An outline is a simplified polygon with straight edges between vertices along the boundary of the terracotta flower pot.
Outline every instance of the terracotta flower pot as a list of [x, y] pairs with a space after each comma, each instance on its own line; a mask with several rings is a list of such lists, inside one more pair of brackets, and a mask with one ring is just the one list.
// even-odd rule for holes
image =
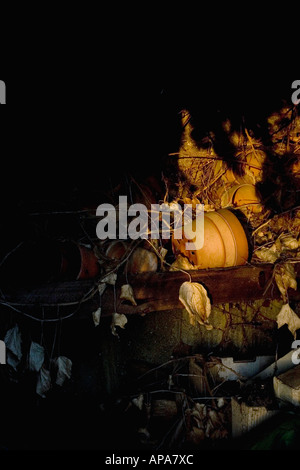
[[221, 200], [222, 207], [225, 208], [229, 205], [233, 207], [241, 207], [241, 210], [247, 209], [254, 213], [258, 213], [262, 211], [262, 207], [261, 203], [262, 199], [261, 195], [255, 185], [249, 184], [243, 184], [241, 185], [235, 185], [226, 190], [222, 193]]
[[114, 259], [119, 260], [124, 256], [128, 248], [127, 244], [124, 242], [120, 240], [115, 240], [111, 242], [110, 242], [107, 248], [105, 253], [107, 257]]
[[145, 248], [138, 247], [134, 251], [128, 260], [125, 268], [128, 273], [134, 274], [144, 272], [156, 272], [158, 268], [158, 261], [157, 257], [155, 253], [145, 249]]
[[80, 252], [81, 261], [80, 268], [79, 272], [76, 279], [90, 279], [95, 278], [99, 274], [100, 270], [100, 266], [98, 262], [98, 259], [92, 250], [82, 245], [77, 245]]
[[100, 266], [97, 258], [92, 249], [86, 247], [75, 242], [71, 241], [72, 242], [66, 242], [60, 243], [61, 263], [59, 277], [60, 279], [69, 280], [91, 279], [97, 276], [100, 271]]
[[[190, 262], [200, 269], [235, 266], [246, 264], [249, 254], [249, 249], [246, 234], [242, 225], [236, 216], [231, 211], [224, 209], [212, 212], [208, 212], [204, 214], [204, 243], [202, 248], [198, 250], [186, 250], [185, 243], [189, 240], [184, 237], [180, 240], [172, 239], [172, 247], [175, 255], [182, 254], [188, 258]], [[193, 228], [195, 228], [195, 221], [192, 221]]]

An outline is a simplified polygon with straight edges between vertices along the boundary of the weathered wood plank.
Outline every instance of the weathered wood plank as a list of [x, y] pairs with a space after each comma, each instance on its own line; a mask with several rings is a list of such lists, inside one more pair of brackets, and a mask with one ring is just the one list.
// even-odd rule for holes
[[[249, 301], [263, 298], [270, 299], [280, 297], [280, 293], [276, 285], [272, 280], [273, 270], [274, 266], [269, 264], [265, 265], [247, 266], [213, 270], [189, 271], [192, 282], [199, 282], [206, 288], [212, 304], [243, 301]], [[134, 276], [129, 274], [126, 281], [123, 277], [119, 279], [116, 297], [119, 300], [119, 286], [123, 283], [130, 283], [133, 287], [135, 298], [138, 304], [137, 306], [133, 306], [117, 301], [117, 312], [127, 314], [144, 314], [153, 311], [160, 311], [173, 309], [182, 307], [178, 297], [180, 285], [184, 282], [189, 280], [189, 276], [182, 272], [163, 272], [161, 273], [142, 273]], [[108, 290], [104, 296], [102, 306], [103, 313], [112, 313], [114, 306], [113, 292]], [[300, 291], [289, 290], [290, 298], [300, 298]], [[300, 263], [296, 266], [296, 271], [300, 274]]]
[[[272, 280], [274, 265], [270, 264], [263, 264], [259, 265], [252, 265], [222, 269], [191, 271], [185, 273], [180, 271], [174, 272], [141, 273], [127, 276], [119, 275], [115, 290], [109, 284], [101, 298], [102, 316], [110, 315], [115, 311], [126, 314], [144, 314], [156, 311], [164, 311], [183, 307], [178, 297], [180, 287], [183, 282], [188, 281], [190, 275], [192, 282], [199, 282], [206, 288], [212, 304], [243, 301], [249, 301], [263, 298], [268, 299], [279, 298], [280, 294], [274, 281]], [[97, 285], [97, 280], [54, 283], [30, 289], [17, 291], [6, 297], [6, 301], [29, 306], [54, 305], [59, 304], [64, 305], [80, 303], [80, 312], [91, 312], [99, 303], [99, 295], [90, 298], [89, 294]], [[119, 299], [121, 286], [127, 283], [131, 284], [138, 305], [134, 306]], [[297, 291], [289, 290], [290, 298], [300, 299], [299, 287]], [[300, 270], [300, 263], [296, 263], [294, 266], [299, 278]], [[297, 283], [300, 285], [300, 278]]]

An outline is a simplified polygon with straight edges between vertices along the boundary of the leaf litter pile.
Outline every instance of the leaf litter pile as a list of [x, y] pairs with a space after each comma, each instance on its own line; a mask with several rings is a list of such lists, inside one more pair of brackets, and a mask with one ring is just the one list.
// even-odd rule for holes
[[118, 418], [135, 426], [135, 435], [142, 448], [147, 449], [163, 450], [179, 448], [199, 448], [207, 446], [208, 442], [216, 442], [230, 437], [231, 429], [231, 407], [230, 396], [224, 396], [224, 393], [232, 393], [236, 387], [232, 384], [230, 389], [217, 379], [217, 370], [220, 366], [220, 359], [213, 357], [205, 358], [200, 354], [180, 357], [184, 352], [185, 345], [181, 344], [181, 349], [173, 353], [179, 355], [166, 363], [150, 370], [138, 377], [135, 384], [137, 393], [124, 396], [118, 400]]

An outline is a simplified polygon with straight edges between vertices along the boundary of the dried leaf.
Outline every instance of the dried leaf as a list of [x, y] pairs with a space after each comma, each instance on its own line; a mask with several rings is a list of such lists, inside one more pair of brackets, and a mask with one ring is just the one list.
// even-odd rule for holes
[[211, 408], [208, 412], [208, 419], [206, 427], [206, 436], [212, 439], [218, 439], [226, 437], [228, 433], [226, 429], [224, 427], [224, 421], [225, 421], [223, 413], [217, 411], [212, 409]]
[[288, 304], [284, 304], [286, 305], [283, 305], [277, 317], [277, 321], [278, 327], [279, 328], [285, 324], [287, 324], [289, 329], [293, 335], [295, 340], [296, 338], [296, 330], [300, 328], [300, 319], [296, 314], [291, 308]]
[[45, 393], [50, 390], [51, 386], [51, 379], [50, 372], [46, 369], [43, 366], [40, 370], [36, 387], [36, 393], [42, 397], [42, 399], [46, 397]]
[[71, 379], [72, 362], [70, 359], [64, 356], [60, 356], [56, 358], [55, 363], [57, 367], [57, 371], [56, 384], [60, 386], [62, 386], [66, 379]]
[[165, 270], [164, 261], [165, 263], [165, 258], [168, 252], [169, 251], [165, 248], [161, 247], [159, 247], [158, 252], [159, 253], [161, 269], [164, 270]]
[[102, 279], [101, 283], [106, 283], [111, 285], [115, 285], [116, 283], [117, 278], [117, 274], [115, 273], [110, 273], [103, 279]]
[[7, 356], [6, 360], [7, 364], [14, 368], [16, 370], [19, 364], [22, 357], [21, 342], [21, 334], [17, 325], [9, 330], [8, 330], [4, 338], [4, 342], [6, 346], [7, 352]]
[[206, 417], [207, 415], [207, 408], [205, 404], [196, 403], [195, 405], [195, 409], [199, 412], [201, 418], [203, 421]]
[[200, 413], [197, 409], [194, 409], [191, 414], [191, 418], [192, 416], [196, 425], [199, 429], [204, 429], [204, 425], [203, 420]]
[[161, 259], [163, 261], [165, 258], [168, 252], [168, 250], [166, 248], [162, 247], [160, 247], [158, 251]]
[[99, 325], [100, 321], [101, 313], [101, 309], [100, 306], [97, 310], [92, 313], [92, 315], [95, 327]]
[[219, 414], [217, 411], [213, 410], [209, 410], [208, 414], [210, 421], [211, 419], [212, 425], [216, 428], [220, 428], [222, 425], [223, 424]]
[[255, 256], [261, 260], [262, 261], [266, 262], [273, 263], [278, 259], [279, 255], [279, 254], [276, 249], [276, 245], [275, 244], [270, 248], [266, 248], [264, 247], [259, 249], [255, 252]]
[[119, 336], [118, 335], [116, 331], [116, 326], [118, 326], [123, 329], [124, 329], [125, 326], [127, 322], [127, 317], [123, 314], [113, 313], [112, 316], [111, 330], [113, 335], [115, 336]]
[[29, 354], [29, 370], [39, 372], [44, 362], [44, 347], [39, 344], [35, 342], [31, 342], [31, 344]]
[[225, 404], [225, 401], [223, 397], [222, 397], [217, 400], [217, 404], [218, 408], [222, 408]]
[[105, 282], [100, 282], [98, 286], [98, 290], [100, 297], [103, 294], [106, 288], [106, 286]]
[[208, 322], [208, 318], [211, 312], [211, 306], [210, 299], [208, 298], [206, 289], [202, 285], [198, 283], [188, 282], [184, 282], [181, 286], [179, 292], [179, 299], [189, 313], [189, 317], [191, 325], [195, 326], [196, 322], [205, 326], [209, 330], [213, 328]]
[[7, 349], [8, 349], [20, 360], [22, 356], [21, 345], [21, 333], [20, 333], [18, 325], [15, 326], [15, 327], [7, 331], [4, 340]]
[[172, 264], [169, 270], [169, 271], [188, 270], [196, 270], [197, 268], [184, 256], [179, 254], [176, 259]]
[[288, 250], [293, 250], [298, 249], [299, 245], [297, 239], [290, 235], [281, 238], [281, 242], [283, 249]]
[[140, 410], [142, 410], [143, 406], [144, 398], [143, 394], [141, 394], [136, 398], [132, 399], [132, 403]]
[[275, 280], [278, 288], [282, 295], [284, 301], [287, 302], [288, 296], [287, 297], [287, 292], [288, 288], [293, 288], [291, 289], [297, 290], [297, 286], [296, 275], [293, 265], [289, 263], [285, 263], [285, 264], [277, 266], [276, 268], [275, 275]]
[[126, 284], [121, 286], [121, 290], [120, 299], [122, 300], [126, 300], [130, 301], [132, 305], [136, 306], [137, 304], [134, 297], [134, 294], [132, 286], [130, 284]]

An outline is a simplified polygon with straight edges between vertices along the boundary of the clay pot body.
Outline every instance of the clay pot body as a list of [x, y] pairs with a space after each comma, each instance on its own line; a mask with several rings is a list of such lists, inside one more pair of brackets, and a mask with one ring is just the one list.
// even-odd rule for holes
[[244, 184], [240, 185], [235, 185], [224, 191], [221, 197], [221, 201], [222, 207], [230, 206], [237, 207], [241, 207], [241, 210], [247, 209], [254, 213], [258, 213], [262, 211], [262, 206], [261, 204], [262, 198], [258, 190], [254, 185], [248, 184]]
[[97, 276], [100, 272], [100, 266], [97, 258], [92, 249], [86, 247], [71, 241], [72, 242], [66, 242], [60, 243], [60, 247], [61, 263], [59, 277], [60, 279], [71, 280], [91, 279]]
[[[158, 268], [158, 260], [156, 254], [152, 251], [148, 249], [141, 247], [137, 247], [130, 255], [125, 265], [125, 272], [133, 274], [144, 272], [156, 272]], [[122, 259], [126, 253], [129, 247], [124, 241], [116, 240], [110, 244], [106, 251], [106, 255], [111, 258], [118, 260]]]
[[127, 272], [133, 274], [145, 272], [156, 272], [158, 268], [158, 261], [157, 257], [155, 253], [144, 248], [138, 247], [134, 251], [128, 260], [125, 268]]
[[[180, 240], [172, 239], [172, 247], [175, 255], [182, 254], [188, 258], [190, 262], [200, 269], [235, 266], [246, 264], [249, 254], [249, 249], [246, 234], [242, 225], [236, 216], [230, 211], [226, 209], [204, 213], [204, 240], [203, 247], [195, 251], [186, 249], [186, 242], [191, 241], [184, 237]], [[195, 221], [192, 221], [193, 227], [195, 227]]]

